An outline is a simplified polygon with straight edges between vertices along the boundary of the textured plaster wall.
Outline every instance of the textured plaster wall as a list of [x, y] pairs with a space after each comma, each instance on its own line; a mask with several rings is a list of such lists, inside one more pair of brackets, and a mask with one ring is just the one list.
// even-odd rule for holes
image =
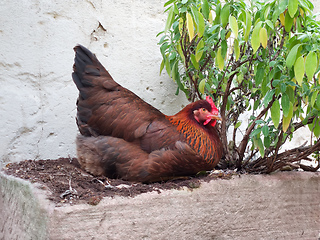
[[1, 118], [0, 139], [0, 158], [2, 163], [26, 159], [53, 158], [75, 156], [75, 146], [74, 141], [77, 131], [75, 122], [76, 108], [75, 104], [78, 93], [71, 77], [74, 54], [73, 47], [79, 43], [89, 48], [95, 53], [116, 81], [133, 91], [147, 101], [166, 113], [171, 114], [179, 110], [186, 101], [183, 95], [175, 96], [176, 85], [165, 74], [159, 75], [159, 68], [161, 61], [161, 56], [157, 42], [156, 34], [163, 29], [166, 16], [163, 12], [163, 5], [165, 1], [134, 0], [95, 0], [91, 1], [65, 0], [5, 0], [0, 2], [0, 40], [1, 44], [0, 59], [0, 114]]
[[[142, 0], [88, 0], [84, 1], [74, 0], [5, 0], [0, 2], [0, 103], [1, 126], [0, 131], [0, 166], [6, 162], [27, 159], [53, 158], [75, 156], [75, 146], [74, 141], [77, 131], [75, 122], [77, 90], [72, 81], [71, 76], [74, 53], [72, 49], [78, 42], [91, 49], [119, 83], [133, 91], [147, 101], [167, 114], [172, 114], [180, 110], [182, 105], [187, 103], [183, 95], [175, 96], [176, 85], [165, 74], [159, 75], [159, 69], [161, 58], [156, 34], [163, 29], [166, 17], [163, 6], [165, 0], [158, 1]], [[302, 131], [297, 138], [299, 144], [311, 138]], [[315, 12], [319, 12], [319, 0], [313, 0], [315, 7]]]

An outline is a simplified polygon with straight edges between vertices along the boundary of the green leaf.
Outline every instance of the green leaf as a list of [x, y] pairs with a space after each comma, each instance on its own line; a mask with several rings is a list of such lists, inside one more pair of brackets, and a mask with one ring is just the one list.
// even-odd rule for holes
[[261, 85], [261, 90], [262, 96], [266, 95], [270, 88], [269, 85], [268, 87], [270, 81], [269, 77], [264, 77]]
[[298, 9], [298, 0], [289, 0], [288, 7], [288, 11], [292, 19], [293, 17], [294, 19], [294, 16], [296, 13]]
[[185, 57], [181, 48], [181, 46], [182, 45], [178, 44], [176, 46], [177, 51], [181, 58], [184, 63], [185, 61]]
[[303, 26], [301, 22], [303, 20], [299, 20], [303, 17], [298, 16], [296, 19], [296, 24], [297, 32], [301, 33], [303, 30]]
[[169, 9], [168, 16], [165, 27], [165, 32], [166, 32], [170, 29], [172, 24], [174, 20], [174, 5], [172, 5]]
[[309, 81], [311, 81], [314, 75], [317, 68], [317, 56], [315, 52], [309, 52], [309, 53], [306, 58], [305, 66], [306, 70], [306, 74], [308, 78]]
[[318, 95], [316, 101], [316, 106], [319, 110], [320, 108], [320, 95]]
[[305, 71], [304, 60], [303, 56], [300, 56], [296, 61], [295, 66], [294, 64], [294, 69], [295, 77], [299, 85], [302, 86], [302, 82], [304, 75]]
[[224, 66], [224, 59], [221, 54], [221, 47], [217, 50], [216, 59], [216, 64], [220, 70], [223, 70]]
[[313, 107], [317, 98], [319, 91], [315, 91], [315, 93], [314, 91], [310, 100], [311, 107]]
[[263, 102], [265, 106], [266, 107], [272, 99], [274, 95], [275, 91], [275, 89], [271, 89], [271, 90], [266, 93], [268, 94], [266, 94], [264, 99]]
[[169, 60], [171, 61], [175, 59], [176, 59], [176, 52], [172, 52], [169, 56]]
[[160, 75], [161, 75], [163, 68], [164, 70], [165, 63], [165, 59], [163, 59], [160, 66]]
[[245, 16], [246, 14], [245, 21], [244, 37], [245, 42], [247, 42], [249, 38], [250, 33], [252, 24], [251, 15], [249, 11], [245, 11]]
[[294, 19], [290, 17], [290, 14], [285, 14], [285, 30], [286, 32], [290, 32], [293, 24], [293, 21]]
[[180, 94], [179, 93], [179, 87], [177, 87], [175, 94], [176, 95]]
[[256, 128], [258, 129], [253, 130], [250, 135], [251, 137], [255, 137], [259, 135], [261, 132], [261, 128]]
[[199, 12], [198, 17], [198, 26], [197, 28], [198, 36], [201, 37], [203, 36], [205, 29], [205, 24], [203, 15]]
[[317, 120], [315, 126], [314, 124], [313, 132], [318, 139], [320, 135], [320, 125], [318, 121]]
[[260, 37], [259, 37], [261, 26], [261, 22], [258, 22], [254, 28], [252, 34], [251, 40], [251, 44], [253, 49], [253, 54], [257, 51], [260, 46]]
[[314, 128], [316, 123], [318, 122], [316, 118], [315, 118], [311, 124], [308, 124], [308, 127], [311, 132], [313, 132]]
[[202, 12], [205, 18], [208, 19], [209, 19], [209, 15], [210, 11], [209, 5], [207, 0], [203, 0], [202, 3]]
[[317, 118], [315, 118], [311, 124], [308, 124], [309, 129], [318, 139], [320, 135], [320, 128], [319, 119]]
[[298, 44], [294, 46], [290, 51], [288, 55], [286, 60], [286, 64], [288, 68], [291, 68], [294, 64], [295, 63], [298, 50], [301, 45], [302, 44]]
[[263, 124], [265, 121], [261, 119], [260, 119], [256, 121], [256, 124]]
[[197, 25], [198, 25], [198, 21], [199, 15], [198, 17], [199, 13], [198, 8], [196, 7], [192, 4], [190, 4], [190, 7], [191, 13], [193, 17], [194, 21], [196, 24]]
[[288, 1], [290, 0], [281, 0], [280, 2], [279, 0], [278, 10], [279, 8], [280, 12], [284, 12], [288, 5]]
[[224, 28], [227, 25], [229, 17], [230, 11], [230, 6], [229, 4], [225, 4], [221, 10], [221, 15], [220, 15], [222, 27]]
[[197, 62], [199, 62], [199, 61], [201, 58], [203, 54], [203, 51], [204, 43], [203, 39], [201, 39], [198, 44], [196, 48], [196, 53], [195, 57]]
[[264, 146], [267, 148], [271, 147], [270, 146], [271, 140], [269, 136], [268, 137], [264, 137]]
[[264, 146], [262, 142], [261, 138], [258, 138], [257, 144], [258, 142], [258, 147], [261, 157], [264, 157], [265, 151], [264, 150]]
[[[220, 2], [216, 5], [215, 12], [215, 16], [213, 24], [214, 22], [214, 25], [219, 24], [220, 26], [221, 12], [221, 4]], [[210, 11], [210, 12], [212, 16], [212, 11]]]
[[260, 137], [254, 137], [253, 139], [254, 145], [257, 149], [258, 147], [261, 156], [264, 157], [265, 152], [264, 151], [264, 146]]
[[283, 11], [279, 16], [280, 21], [282, 26], [286, 25], [285, 24], [285, 17]]
[[199, 70], [199, 64], [197, 60], [196, 59], [195, 55], [193, 54], [190, 55], [191, 61], [191, 62], [196, 69]]
[[240, 127], [242, 123], [243, 122], [239, 121], [235, 124], [234, 128], [236, 129]]
[[283, 116], [282, 124], [283, 132], [286, 132], [289, 126], [292, 119], [293, 113], [293, 104], [290, 102], [289, 112], [287, 116]]
[[201, 15], [198, 10], [194, 5], [191, 5], [190, 10], [191, 10], [191, 14], [193, 18], [194, 22], [194, 26], [197, 32], [199, 31], [199, 18], [200, 16], [198, 15]]
[[235, 37], [236, 40], [238, 37], [238, 24], [236, 18], [234, 16], [230, 15], [229, 17], [229, 21], [230, 27]]
[[265, 137], [267, 137], [269, 134], [269, 129], [268, 125], [264, 125], [262, 128], [262, 132]]
[[259, 68], [258, 69], [255, 76], [255, 82], [257, 87], [260, 85], [263, 79], [264, 75], [264, 70], [265, 72], [264, 68], [261, 67]]
[[287, 93], [291, 102], [294, 102], [296, 100], [295, 96], [295, 92], [293, 87], [292, 86], [288, 86], [286, 89], [286, 93]]
[[[163, 35], [160, 40], [158, 44], [158, 45], [162, 45], [164, 42], [169, 41], [165, 38], [168, 36], [164, 35]], [[163, 33], [162, 31], [161, 35]]]
[[227, 53], [228, 47], [228, 45], [227, 40], [223, 40], [221, 43], [221, 56], [225, 59]]
[[179, 78], [178, 65], [178, 61], [177, 61], [173, 64], [172, 69], [172, 78], [176, 83], [178, 78]]
[[264, 20], [268, 18], [270, 11], [270, 6], [271, 5], [267, 4], [267, 7], [266, 7], [263, 15], [264, 19]]
[[289, 96], [285, 93], [284, 92], [281, 98], [281, 105], [283, 113], [284, 116], [287, 117], [289, 113], [290, 105], [290, 103]]
[[186, 90], [183, 84], [182, 83], [181, 84], [179, 71], [178, 68], [179, 70], [178, 65], [178, 61], [177, 61], [173, 64], [172, 69], [172, 78], [177, 84], [179, 88], [180, 89], [184, 92], [186, 92]]
[[260, 101], [254, 101], [254, 110], [258, 109], [258, 108], [260, 105]]
[[273, 21], [267, 20], [266, 20], [266, 24], [273, 30], [274, 30], [274, 26], [272, 22]]
[[280, 86], [281, 93], [285, 93], [287, 89], [287, 87], [285, 83], [281, 83]]
[[178, 0], [171, 0], [167, 1], [164, 5], [164, 7], [165, 7]]
[[237, 61], [239, 58], [240, 54], [240, 50], [239, 41], [236, 39], [234, 39], [234, 48], [235, 60]]
[[213, 18], [212, 11], [210, 11], [209, 14], [208, 22], [211, 24], [213, 24]]
[[268, 39], [267, 31], [264, 27], [260, 29], [259, 38], [260, 38], [260, 42], [263, 48], [266, 48], [267, 47]]
[[271, 118], [274, 124], [275, 128], [278, 128], [280, 121], [280, 104], [278, 100], [275, 100], [270, 110], [271, 110]]
[[184, 20], [185, 19], [181, 18], [179, 20], [179, 27], [178, 25], [180, 34], [181, 36], [183, 34], [182, 30], [183, 32]]
[[204, 89], [206, 81], [206, 79], [202, 79], [199, 84], [198, 86], [200, 93], [204, 94], [202, 93], [204, 93]]
[[168, 56], [170, 54], [166, 54], [168, 55], [165, 55], [166, 56], [164, 60], [165, 60], [165, 67], [167, 72], [169, 76], [171, 76], [171, 72], [170, 59], [169, 61]]
[[192, 17], [190, 13], [188, 12], [187, 11], [186, 15], [187, 31], [188, 29], [189, 41], [191, 42], [194, 36], [194, 25]]

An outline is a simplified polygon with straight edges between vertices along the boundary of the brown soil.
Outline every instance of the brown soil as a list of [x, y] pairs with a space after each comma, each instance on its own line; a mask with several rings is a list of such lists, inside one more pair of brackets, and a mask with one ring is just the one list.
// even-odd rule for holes
[[49, 199], [56, 203], [58, 206], [66, 203], [70, 204], [87, 203], [94, 205], [98, 204], [103, 197], [112, 197], [116, 196], [133, 197], [139, 194], [153, 191], [157, 191], [160, 195], [161, 190], [172, 189], [179, 189], [186, 187], [191, 190], [200, 186], [203, 181], [207, 182], [214, 179], [230, 179], [234, 172], [232, 171], [216, 171], [212, 173], [207, 173], [197, 176], [180, 178], [164, 182], [146, 184], [140, 183], [134, 183], [117, 179], [110, 179], [103, 176], [97, 177], [90, 174], [81, 169], [76, 158], [62, 158], [55, 160], [28, 160], [17, 163], [11, 163], [6, 165], [3, 169], [6, 174], [28, 180], [33, 183], [40, 183], [42, 187], [51, 193]]

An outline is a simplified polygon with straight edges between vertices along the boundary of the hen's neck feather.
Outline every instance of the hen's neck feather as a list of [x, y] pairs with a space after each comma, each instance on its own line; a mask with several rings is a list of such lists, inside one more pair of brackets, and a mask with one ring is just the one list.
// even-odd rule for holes
[[213, 163], [216, 158], [217, 160], [217, 154], [219, 154], [216, 149], [217, 141], [220, 141], [215, 129], [210, 126], [205, 126], [195, 120], [191, 114], [185, 111], [181, 111], [175, 115], [166, 117], [177, 129], [177, 131], [183, 135], [185, 139], [187, 144], [190, 146], [199, 154], [209, 163]]

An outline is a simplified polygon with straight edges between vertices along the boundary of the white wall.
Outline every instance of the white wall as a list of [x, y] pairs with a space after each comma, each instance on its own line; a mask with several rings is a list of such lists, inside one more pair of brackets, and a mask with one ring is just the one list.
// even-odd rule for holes
[[75, 156], [75, 147], [74, 140], [78, 130], [75, 123], [77, 91], [71, 77], [74, 54], [73, 47], [79, 43], [87, 47], [95, 53], [114, 78], [118, 82], [136, 93], [144, 99], [167, 114], [172, 114], [179, 110], [182, 104], [187, 103], [183, 95], [175, 96], [176, 84], [164, 73], [159, 76], [159, 68], [161, 61], [161, 56], [157, 42], [156, 34], [163, 30], [166, 17], [163, 6], [165, 0], [158, 1], [140, 0], [94, 0], [90, 1], [68, 0], [5, 0], [0, 2], [0, 87], [0, 114], [2, 123], [0, 129], [0, 158], [2, 162], [17, 161], [27, 159], [54, 159], [60, 157]]

